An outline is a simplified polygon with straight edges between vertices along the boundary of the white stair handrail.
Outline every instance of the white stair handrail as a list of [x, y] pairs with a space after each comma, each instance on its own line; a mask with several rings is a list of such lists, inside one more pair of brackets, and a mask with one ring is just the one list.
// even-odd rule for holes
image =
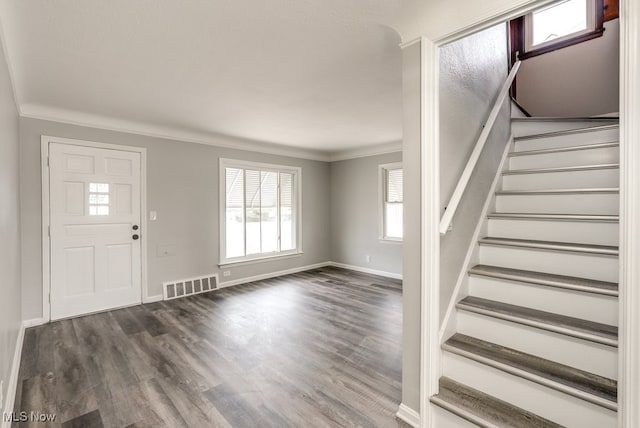
[[481, 133], [451, 197], [444, 213], [441, 219], [439, 230], [441, 235], [445, 235], [447, 232], [473, 172], [486, 142], [511, 86], [521, 64], [521, 61], [516, 61], [511, 70], [498, 96]]

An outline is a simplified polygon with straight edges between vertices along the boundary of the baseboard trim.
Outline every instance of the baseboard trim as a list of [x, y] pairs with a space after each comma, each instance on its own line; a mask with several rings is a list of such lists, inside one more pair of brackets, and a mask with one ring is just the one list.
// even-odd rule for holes
[[414, 410], [402, 403], [401, 403], [397, 412], [396, 417], [411, 426], [415, 428], [420, 428], [420, 414]]
[[363, 267], [335, 262], [329, 262], [328, 266], [331, 266], [346, 269], [385, 277], [389, 278], [402, 280], [403, 278], [402, 274], [400, 274], [378, 270]]
[[220, 289], [243, 284], [251, 282], [263, 280], [281, 276], [316, 269], [324, 267], [331, 266], [331, 262], [323, 262], [321, 263], [313, 264], [279, 271], [262, 274], [228, 281], [222, 282], [218, 285]]
[[145, 304], [153, 303], [163, 301], [164, 299], [163, 295], [161, 293], [160, 295], [148, 296], [144, 298], [142, 303]]
[[4, 416], [13, 412], [13, 410], [17, 389], [19, 372], [25, 332], [27, 320], [21, 323], [17, 338], [16, 343], [9, 382], [7, 386], [7, 394], [5, 399], [5, 403], [3, 403], [2, 418], [2, 428], [11, 428], [11, 422], [6, 420]]
[[22, 323], [23, 328], [27, 329], [28, 328], [34, 327], [46, 324], [49, 321], [47, 321], [43, 318], [33, 318], [35, 319], [25, 320]]

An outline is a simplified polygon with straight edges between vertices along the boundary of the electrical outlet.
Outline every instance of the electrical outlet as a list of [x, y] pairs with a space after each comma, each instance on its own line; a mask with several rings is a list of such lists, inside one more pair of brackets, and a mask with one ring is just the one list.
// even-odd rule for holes
[[231, 272], [229, 271], [223, 271], [223, 277], [227, 277], [231, 276]]
[[371, 257], [370, 255], [366, 255], [365, 257], [366, 263], [370, 263], [371, 261]]

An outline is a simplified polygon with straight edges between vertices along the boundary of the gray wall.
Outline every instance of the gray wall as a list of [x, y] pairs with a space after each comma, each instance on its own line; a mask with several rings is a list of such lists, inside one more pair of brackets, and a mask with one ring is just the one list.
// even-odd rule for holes
[[[0, 272], [2, 296], [0, 298], [0, 380], [4, 381], [3, 397], [7, 396], [8, 386], [12, 363], [16, 345], [16, 341], [22, 319], [21, 313], [20, 234], [19, 187], [19, 151], [18, 114], [14, 99], [7, 65], [4, 53], [0, 46]], [[0, 414], [4, 409], [4, 403], [0, 403]]]
[[[506, 24], [500, 24], [443, 47], [440, 54], [440, 147], [441, 213], [448, 202], [498, 94], [507, 76], [507, 51]], [[440, 279], [440, 314], [442, 320], [451, 297], [474, 231], [510, 134], [510, 102], [505, 102], [488, 140], [453, 220], [453, 230], [441, 238]]]
[[534, 116], [591, 116], [619, 111], [619, 18], [605, 23], [605, 31], [602, 37], [594, 39], [532, 58], [523, 61], [517, 77], [517, 100]]
[[[378, 165], [402, 161], [402, 152], [388, 154], [340, 161], [331, 163], [331, 223], [332, 261], [345, 264], [397, 274], [402, 274], [402, 242], [379, 241], [379, 193], [380, 183], [378, 175]], [[370, 255], [370, 263], [366, 262], [366, 255]]]
[[417, 43], [403, 49], [403, 132], [404, 210], [405, 235], [403, 243], [403, 336], [402, 403], [415, 411], [420, 412], [420, 357], [421, 327], [421, 189], [420, 181], [421, 167], [421, 44]]
[[[148, 231], [142, 231], [147, 240], [149, 296], [161, 294], [161, 283], [165, 281], [219, 272], [218, 236], [219, 230], [218, 174], [220, 157], [298, 166], [302, 168], [303, 256], [225, 268], [231, 271], [231, 276], [220, 280], [225, 281], [324, 262], [330, 260], [330, 237], [326, 232], [330, 226], [330, 168], [328, 163], [181, 142], [26, 118], [20, 118], [21, 155], [21, 192], [23, 253], [23, 308], [25, 320], [42, 317], [41, 218], [41, 135], [46, 135], [147, 148], [147, 209], [157, 211], [158, 221], [148, 223]], [[157, 245], [174, 245], [177, 251], [175, 256], [158, 257]]]

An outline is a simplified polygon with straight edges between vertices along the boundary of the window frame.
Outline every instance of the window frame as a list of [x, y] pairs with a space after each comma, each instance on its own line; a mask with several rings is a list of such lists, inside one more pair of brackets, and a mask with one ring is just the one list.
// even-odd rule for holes
[[[302, 245], [302, 168], [293, 166], [264, 163], [233, 159], [219, 158], [219, 195], [218, 199], [219, 205], [219, 267], [230, 265], [252, 263], [281, 258], [286, 258], [303, 254]], [[266, 172], [285, 173], [292, 174], [293, 180], [292, 205], [293, 231], [295, 235], [292, 240], [294, 244], [294, 248], [290, 250], [261, 253], [246, 255], [246, 221], [244, 224], [245, 256], [228, 258], [226, 252], [226, 168], [232, 168], [256, 170]], [[278, 213], [280, 213], [280, 193], [278, 188]], [[278, 227], [280, 227], [280, 215], [278, 215]], [[243, 193], [243, 199], [247, 196]]]
[[[378, 167], [378, 209], [379, 213], [378, 218], [378, 238], [380, 242], [397, 243], [403, 243], [403, 238], [393, 237], [387, 236], [386, 231], [386, 214], [387, 194], [388, 190], [387, 185], [387, 174], [389, 170], [403, 169], [403, 162], [392, 162], [394, 163], [380, 164]], [[404, 194], [402, 204], [404, 213]], [[403, 219], [403, 236], [404, 234], [404, 217]], [[403, 191], [404, 189], [404, 182], [403, 184]]]
[[[515, 19], [510, 22], [511, 31], [511, 63], [513, 64], [517, 59], [523, 60], [577, 44], [602, 36], [604, 32], [604, 26], [605, 0], [585, 0], [587, 12], [588, 29], [566, 35], [537, 45], [532, 45], [533, 30], [532, 25], [533, 13], [544, 9], [539, 9], [519, 18]], [[547, 6], [547, 8], [556, 6], [559, 2]], [[608, 2], [606, 9], [610, 8]]]

